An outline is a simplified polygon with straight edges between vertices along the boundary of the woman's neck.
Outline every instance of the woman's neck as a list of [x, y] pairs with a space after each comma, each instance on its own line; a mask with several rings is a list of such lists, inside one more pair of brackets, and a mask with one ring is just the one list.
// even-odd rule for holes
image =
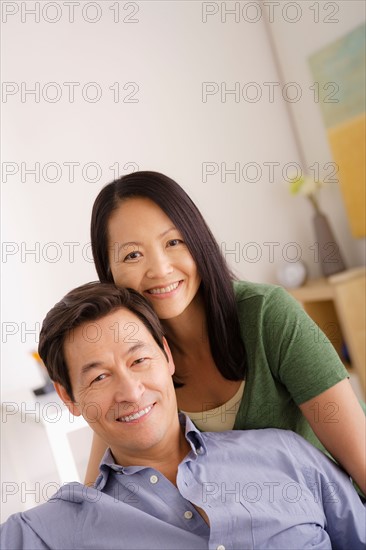
[[199, 291], [190, 304], [182, 314], [172, 319], [162, 320], [164, 331], [173, 355], [189, 356], [204, 348], [208, 345], [208, 338], [206, 318], [203, 299]]
[[194, 300], [181, 316], [161, 322], [173, 356], [175, 367], [175, 380], [183, 385], [176, 388], [178, 407], [183, 410], [194, 412], [201, 412], [203, 406], [210, 404], [210, 408], [221, 406], [233, 397], [239, 388], [241, 381], [226, 379], [219, 370], [212, 355], [208, 335], [204, 303], [201, 295], [197, 295]]

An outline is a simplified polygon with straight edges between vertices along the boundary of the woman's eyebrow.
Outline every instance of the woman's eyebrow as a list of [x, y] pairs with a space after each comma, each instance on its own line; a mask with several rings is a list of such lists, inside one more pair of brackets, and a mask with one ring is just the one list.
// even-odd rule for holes
[[[141, 246], [144, 244], [138, 241], [128, 241], [130, 242], [121, 243], [117, 242], [113, 243], [110, 247], [112, 248], [116, 246], [120, 249], [122, 249], [126, 248], [130, 246]], [[167, 229], [157, 236], [157, 238], [162, 238], [167, 234], [172, 231], [178, 229], [174, 226], [172, 226]]]
[[158, 237], [158, 238], [162, 238], [163, 237], [170, 232], [174, 230], [176, 230], [178, 229], [174, 226], [169, 227], [167, 230], [166, 230], [161, 233]]
[[142, 243], [141, 243], [137, 241], [129, 241], [131, 242], [121, 243], [116, 242], [115, 241], [114, 246], [118, 245], [119, 248], [126, 248], [129, 246], [142, 246]]

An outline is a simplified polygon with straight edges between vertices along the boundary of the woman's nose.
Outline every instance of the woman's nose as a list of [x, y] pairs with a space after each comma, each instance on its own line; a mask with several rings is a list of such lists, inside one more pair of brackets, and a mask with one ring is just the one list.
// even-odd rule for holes
[[163, 278], [173, 272], [173, 268], [171, 264], [168, 256], [164, 253], [160, 253], [154, 255], [150, 260], [147, 267], [146, 275], [148, 278], [155, 279]]

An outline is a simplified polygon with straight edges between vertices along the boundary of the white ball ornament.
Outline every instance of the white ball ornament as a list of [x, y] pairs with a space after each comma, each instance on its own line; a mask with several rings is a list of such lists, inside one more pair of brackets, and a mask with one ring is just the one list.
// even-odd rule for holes
[[301, 286], [305, 283], [307, 276], [307, 269], [304, 263], [300, 261], [295, 262], [297, 263], [285, 263], [281, 265], [277, 268], [277, 277], [278, 281], [282, 286], [286, 288], [291, 289], [297, 288]]

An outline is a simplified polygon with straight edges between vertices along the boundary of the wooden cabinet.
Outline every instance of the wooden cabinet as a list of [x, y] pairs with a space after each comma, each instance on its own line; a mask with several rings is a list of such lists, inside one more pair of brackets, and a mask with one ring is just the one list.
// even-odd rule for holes
[[[366, 396], [366, 268], [356, 268], [325, 278], [308, 281], [304, 286], [289, 291], [296, 298], [333, 344], [347, 368], [351, 368], [358, 376], [364, 397]], [[346, 362], [345, 345], [348, 352], [351, 363]], [[321, 337], [320, 333], [314, 337]]]

